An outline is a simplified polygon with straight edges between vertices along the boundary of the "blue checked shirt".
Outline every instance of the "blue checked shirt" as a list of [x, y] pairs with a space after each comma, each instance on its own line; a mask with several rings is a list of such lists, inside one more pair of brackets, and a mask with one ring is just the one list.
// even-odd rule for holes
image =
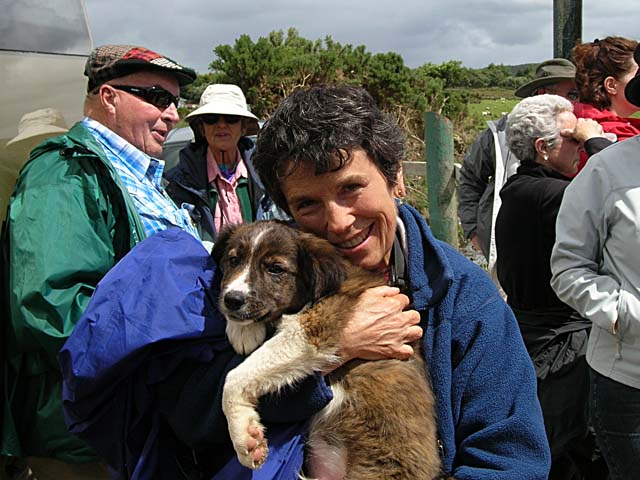
[[132, 198], [143, 224], [147, 237], [173, 226], [181, 228], [198, 239], [200, 238], [187, 210], [183, 208], [178, 208], [168, 196], [162, 187], [161, 182], [164, 166], [164, 162], [147, 155], [101, 124], [85, 116], [82, 122], [85, 126], [103, 147], [107, 157], [118, 173], [125, 187]]

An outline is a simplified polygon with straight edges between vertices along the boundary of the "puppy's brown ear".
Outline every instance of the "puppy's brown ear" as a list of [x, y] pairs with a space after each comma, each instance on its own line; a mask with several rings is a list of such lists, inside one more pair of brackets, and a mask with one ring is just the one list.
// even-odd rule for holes
[[298, 256], [299, 272], [308, 292], [311, 292], [314, 301], [324, 296], [337, 292], [341, 285], [347, 277], [348, 263], [329, 242], [311, 234], [301, 233]]
[[220, 265], [223, 256], [226, 250], [229, 240], [234, 233], [238, 228], [239, 225], [227, 225], [220, 231], [218, 235], [215, 243], [211, 253], [212, 258], [214, 259], [217, 265]]

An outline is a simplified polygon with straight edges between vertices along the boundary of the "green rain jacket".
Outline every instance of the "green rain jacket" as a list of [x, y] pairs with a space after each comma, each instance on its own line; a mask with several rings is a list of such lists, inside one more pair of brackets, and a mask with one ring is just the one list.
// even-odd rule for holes
[[2, 234], [3, 312], [1, 344], [2, 364], [2, 432], [0, 454], [15, 456], [45, 456], [72, 463], [97, 462], [93, 451], [66, 429], [61, 402], [61, 375], [56, 356], [84, 311], [97, 284], [112, 266], [146, 235], [132, 200], [100, 145], [80, 122], [64, 135], [48, 140], [34, 149], [16, 184]]

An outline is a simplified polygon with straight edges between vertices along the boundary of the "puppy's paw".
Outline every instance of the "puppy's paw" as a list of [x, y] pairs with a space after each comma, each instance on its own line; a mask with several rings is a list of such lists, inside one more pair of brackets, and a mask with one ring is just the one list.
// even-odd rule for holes
[[234, 448], [241, 464], [251, 469], [255, 470], [261, 467], [266, 460], [268, 453], [268, 446], [266, 438], [264, 436], [264, 428], [255, 414], [245, 416], [239, 416], [229, 421], [229, 429]]
[[246, 450], [247, 454], [246, 456], [247, 464], [240, 458], [240, 462], [244, 465], [252, 469], [259, 469], [264, 463], [268, 455], [268, 446], [267, 441], [264, 437], [263, 427], [258, 423], [249, 425], [247, 432], [249, 436], [246, 443]]

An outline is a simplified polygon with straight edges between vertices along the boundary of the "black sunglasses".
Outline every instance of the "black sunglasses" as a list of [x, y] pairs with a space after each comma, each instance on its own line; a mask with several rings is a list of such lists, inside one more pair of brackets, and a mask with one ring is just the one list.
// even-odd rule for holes
[[206, 115], [201, 115], [201, 119], [204, 124], [210, 125], [214, 125], [219, 122], [220, 117], [224, 119], [225, 123], [230, 124], [235, 124], [241, 121], [242, 117], [238, 115], [216, 114], [204, 114]]
[[146, 87], [127, 86], [119, 85], [109, 85], [115, 89], [127, 92], [139, 97], [148, 103], [162, 110], [166, 109], [173, 103], [177, 107], [179, 103], [179, 96], [175, 96], [171, 93], [163, 88], [158, 86]]

